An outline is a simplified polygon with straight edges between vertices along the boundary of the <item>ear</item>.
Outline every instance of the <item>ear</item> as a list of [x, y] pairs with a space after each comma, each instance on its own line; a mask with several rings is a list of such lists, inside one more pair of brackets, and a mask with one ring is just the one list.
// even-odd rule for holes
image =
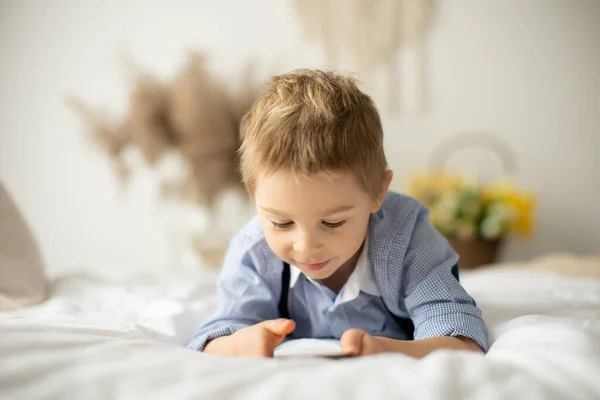
[[389, 170], [387, 170], [385, 176], [385, 178], [382, 184], [381, 192], [377, 201], [373, 204], [373, 208], [372, 212], [374, 213], [378, 211], [381, 207], [385, 199], [391, 183], [393, 176], [393, 171]]

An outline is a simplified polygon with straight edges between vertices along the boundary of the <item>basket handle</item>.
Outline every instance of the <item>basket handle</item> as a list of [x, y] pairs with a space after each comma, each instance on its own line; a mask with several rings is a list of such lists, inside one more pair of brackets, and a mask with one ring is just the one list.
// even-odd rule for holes
[[469, 147], [477, 147], [486, 149], [495, 154], [502, 163], [505, 173], [515, 176], [518, 171], [516, 154], [513, 148], [507, 142], [492, 134], [483, 132], [464, 132], [445, 139], [434, 148], [430, 164], [432, 169], [435, 171], [443, 170], [450, 156], [457, 151]]

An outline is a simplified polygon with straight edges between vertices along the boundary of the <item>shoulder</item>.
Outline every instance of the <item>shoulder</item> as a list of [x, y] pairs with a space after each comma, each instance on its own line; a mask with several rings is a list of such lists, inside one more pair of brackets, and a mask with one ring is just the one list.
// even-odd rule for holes
[[224, 262], [223, 269], [237, 270], [240, 268], [250, 268], [255, 270], [262, 275], [267, 275], [276, 270], [273, 266], [282, 262], [278, 258], [272, 251], [268, 245], [258, 217], [255, 215], [231, 238]]
[[242, 252], [246, 252], [250, 250], [265, 241], [265, 237], [258, 216], [254, 215], [251, 219], [244, 224], [241, 229], [234, 234], [230, 241], [230, 247], [234, 246]]
[[389, 274], [405, 274], [404, 268], [422, 267], [432, 268], [440, 264], [455, 263], [457, 258], [454, 252], [444, 237], [431, 225], [427, 208], [419, 201], [409, 196], [394, 192], [389, 192], [380, 210], [372, 216], [370, 227], [371, 240], [373, 250], [372, 257], [375, 268], [385, 271], [386, 279], [390, 279]]
[[400, 193], [389, 191], [379, 211], [372, 216], [372, 233], [375, 239], [387, 237], [389, 239], [393, 238], [397, 241], [406, 241], [410, 239], [415, 228], [421, 224], [428, 224], [428, 212], [426, 207], [419, 201], [409, 196]]
[[391, 191], [390, 190], [387, 194], [382, 206], [378, 213], [381, 213], [383, 218], [394, 220], [405, 220], [413, 218], [416, 214], [427, 213], [426, 207], [419, 201], [407, 195]]

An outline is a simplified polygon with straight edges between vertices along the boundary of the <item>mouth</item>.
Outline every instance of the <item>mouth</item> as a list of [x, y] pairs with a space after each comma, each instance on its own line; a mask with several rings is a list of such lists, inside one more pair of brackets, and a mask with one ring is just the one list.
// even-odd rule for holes
[[317, 271], [322, 269], [328, 264], [330, 260], [328, 260], [318, 263], [310, 263], [312, 264], [303, 263], [304, 266], [308, 269], [312, 271]]

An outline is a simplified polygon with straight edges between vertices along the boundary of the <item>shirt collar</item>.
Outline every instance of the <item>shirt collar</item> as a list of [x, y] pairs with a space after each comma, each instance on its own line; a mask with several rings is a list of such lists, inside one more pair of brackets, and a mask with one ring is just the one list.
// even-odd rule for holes
[[[373, 266], [369, 258], [369, 237], [367, 236], [363, 244], [361, 252], [358, 259], [354, 270], [343, 287], [338, 296], [336, 303], [341, 303], [351, 301], [357, 298], [361, 291], [371, 295], [380, 297], [381, 295], [377, 285]], [[290, 264], [290, 288], [294, 287], [301, 276], [302, 276], [316, 286], [321, 288], [322, 284], [304, 275], [299, 268]]]

